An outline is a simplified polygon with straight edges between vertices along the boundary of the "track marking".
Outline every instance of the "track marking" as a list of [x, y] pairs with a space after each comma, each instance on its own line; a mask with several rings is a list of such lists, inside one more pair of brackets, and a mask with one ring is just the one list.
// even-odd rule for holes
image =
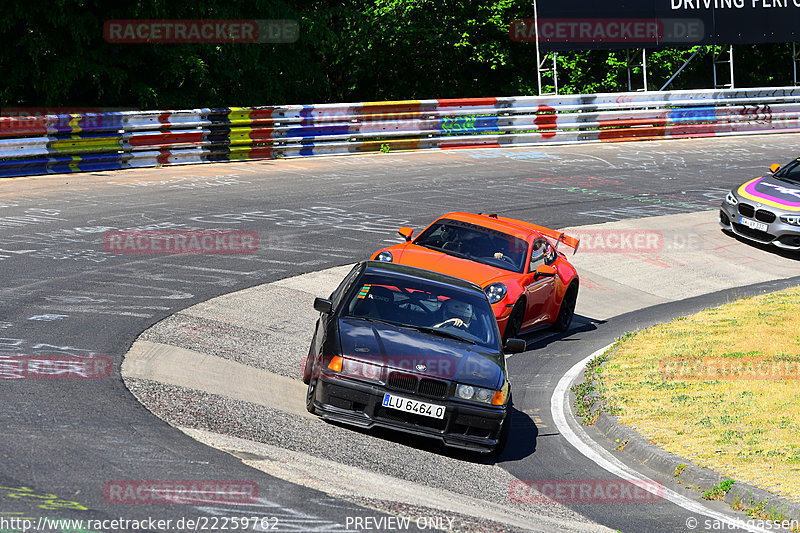
[[613, 343], [596, 351], [570, 368], [558, 382], [551, 398], [551, 410], [556, 428], [567, 441], [581, 453], [599, 466], [622, 479], [627, 480], [652, 493], [662, 492], [663, 498], [691, 512], [703, 515], [725, 524], [729, 528], [738, 528], [755, 533], [765, 533], [769, 530], [756, 527], [739, 518], [733, 518], [707, 508], [701, 504], [690, 499], [633, 470], [591, 439], [581, 427], [573, 420], [569, 423], [566, 414], [568, 410], [571, 416], [568, 393], [571, 384], [585, 367], [587, 362], [605, 352]]
[[242, 275], [254, 275], [259, 273], [259, 271], [243, 271], [223, 269], [206, 267], [202, 267], [187, 265], [175, 264], [173, 265], [169, 265], [173, 268], [181, 268], [185, 269], [201, 271], [206, 272], [212, 272], [229, 274]]

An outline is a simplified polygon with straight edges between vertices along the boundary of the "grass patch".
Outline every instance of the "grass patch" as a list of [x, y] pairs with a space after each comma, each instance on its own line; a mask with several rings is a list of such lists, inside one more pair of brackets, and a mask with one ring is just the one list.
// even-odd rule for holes
[[797, 392], [800, 375], [800, 286], [783, 291], [740, 300], [627, 335], [607, 353], [593, 361], [586, 371], [587, 382], [572, 389], [576, 394], [576, 410], [587, 421], [597, 417], [591, 410], [596, 400], [602, 400], [604, 410], [612, 412], [650, 441], [673, 453], [728, 476], [800, 502], [800, 396]]
[[587, 363], [584, 373], [584, 382], [573, 386], [571, 390], [575, 395], [574, 411], [581, 420], [584, 425], [590, 425], [594, 423], [602, 412], [615, 412], [615, 410], [607, 405], [607, 400], [605, 396], [605, 389], [601, 375], [603, 368], [603, 363], [605, 363], [609, 355], [609, 351], [607, 351], [597, 356]]
[[745, 510], [745, 513], [752, 518], [768, 521], [779, 522], [787, 519], [783, 512], [775, 509], [767, 507], [767, 501], [761, 501], [754, 507]]
[[727, 493], [731, 488], [735, 480], [727, 479], [722, 481], [715, 486], [711, 489], [703, 493], [702, 498], [708, 500], [721, 500]]

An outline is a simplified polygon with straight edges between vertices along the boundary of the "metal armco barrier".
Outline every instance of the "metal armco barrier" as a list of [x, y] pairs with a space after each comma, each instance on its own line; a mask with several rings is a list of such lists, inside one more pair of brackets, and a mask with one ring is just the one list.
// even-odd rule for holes
[[165, 111], [91, 113], [21, 117], [0, 117], [0, 177], [123, 169], [182, 164], [348, 154], [392, 150], [483, 148], [523, 145], [629, 141], [711, 136], [800, 132], [800, 88], [781, 88], [619, 93], [613, 94], [455, 99]]

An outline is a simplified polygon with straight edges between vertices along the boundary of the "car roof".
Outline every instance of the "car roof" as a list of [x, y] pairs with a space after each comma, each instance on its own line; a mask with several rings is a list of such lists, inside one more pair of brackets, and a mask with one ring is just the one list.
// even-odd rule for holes
[[420, 268], [406, 265], [381, 261], [365, 261], [365, 273], [379, 273], [388, 274], [397, 277], [406, 277], [421, 278], [429, 281], [459, 288], [465, 290], [478, 292], [485, 297], [483, 289], [477, 284], [470, 281], [442, 273]]
[[540, 233], [535, 225], [523, 221], [495, 215], [469, 213], [465, 212], [451, 212], [440, 217], [436, 220], [447, 219], [451, 219], [474, 224], [514, 236], [519, 238], [526, 239], [532, 234], [540, 237]]

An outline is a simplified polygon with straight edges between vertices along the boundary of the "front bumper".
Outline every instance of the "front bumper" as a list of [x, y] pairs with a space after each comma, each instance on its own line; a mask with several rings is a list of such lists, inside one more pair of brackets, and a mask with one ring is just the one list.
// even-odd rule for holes
[[[719, 222], [721, 227], [732, 232], [737, 235], [749, 240], [765, 244], [771, 244], [782, 249], [793, 250], [800, 250], [800, 227], [787, 224], [780, 220], [780, 215], [788, 213], [766, 207], [757, 207], [749, 203], [741, 201], [735, 206], [722, 202]], [[741, 223], [742, 218], [766, 224], [766, 230], [754, 229]]]
[[[372, 384], [324, 373], [319, 378], [314, 399], [315, 412], [324, 419], [364, 428], [380, 427], [436, 439], [448, 446], [483, 453], [490, 453], [497, 443], [506, 414], [506, 407], [470, 405], [449, 399], [434, 398], [413, 394], [407, 391], [390, 389], [379, 383]], [[381, 405], [386, 392], [413, 399], [446, 406], [443, 420], [388, 408]]]

